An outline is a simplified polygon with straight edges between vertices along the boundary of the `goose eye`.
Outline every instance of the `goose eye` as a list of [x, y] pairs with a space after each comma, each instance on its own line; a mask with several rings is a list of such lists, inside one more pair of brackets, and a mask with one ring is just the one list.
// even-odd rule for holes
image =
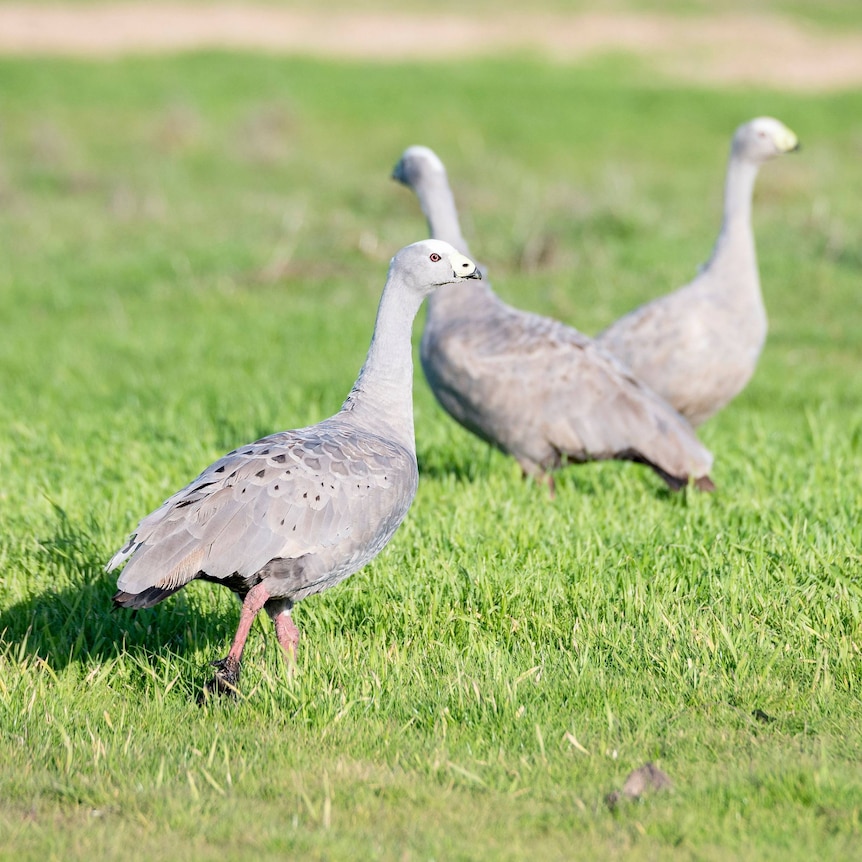
[[440, 254], [436, 253], [431, 253], [430, 258], [431, 262], [437, 262], [441, 260], [441, 258]]

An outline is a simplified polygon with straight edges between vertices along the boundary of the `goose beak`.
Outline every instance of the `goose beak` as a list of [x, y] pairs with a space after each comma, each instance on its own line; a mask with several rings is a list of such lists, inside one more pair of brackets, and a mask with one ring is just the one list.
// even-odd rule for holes
[[474, 262], [459, 252], [450, 256], [449, 259], [453, 269], [453, 276], [458, 279], [482, 279], [481, 273]]
[[799, 151], [801, 147], [798, 139], [795, 133], [785, 126], [776, 138], [776, 143], [780, 151], [784, 153]]

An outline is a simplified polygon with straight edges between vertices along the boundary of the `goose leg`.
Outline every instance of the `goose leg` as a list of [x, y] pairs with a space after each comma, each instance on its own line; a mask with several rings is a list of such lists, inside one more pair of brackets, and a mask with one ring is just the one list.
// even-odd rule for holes
[[556, 496], [554, 475], [549, 471], [530, 474], [524, 471], [523, 476], [524, 480], [532, 479], [540, 486], [547, 486], [550, 500], [554, 501]]
[[236, 694], [243, 650], [255, 617], [270, 597], [263, 582], [254, 586], [247, 594], [243, 602], [237, 631], [228, 655], [223, 659], [213, 662], [217, 669], [214, 677], [204, 687], [204, 696], [211, 694]]
[[273, 616], [273, 620], [278, 641], [285, 652], [289, 668], [291, 668], [295, 665], [296, 655], [296, 649], [299, 639], [299, 631], [292, 619], [289, 609], [280, 612]]
[[696, 488], [701, 491], [710, 492], [717, 490], [715, 485], [709, 476], [701, 476], [696, 479], [694, 483]]
[[522, 471], [522, 477], [525, 481], [531, 478], [539, 485], [544, 485], [548, 488], [549, 496], [552, 501], [555, 499], [555, 481], [553, 473], [551, 469], [545, 469], [538, 464], [525, 458], [519, 458], [517, 459]]
[[299, 639], [299, 631], [292, 619], [291, 614], [293, 603], [290, 599], [273, 599], [266, 605], [266, 610], [273, 622], [277, 639], [285, 654], [289, 672], [293, 670], [295, 664], [296, 650]]

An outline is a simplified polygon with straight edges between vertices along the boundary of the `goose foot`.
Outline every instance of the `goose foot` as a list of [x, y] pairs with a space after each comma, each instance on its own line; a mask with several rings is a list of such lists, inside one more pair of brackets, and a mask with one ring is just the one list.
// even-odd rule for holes
[[216, 668], [216, 672], [213, 678], [205, 684], [199, 701], [204, 702], [212, 696], [225, 696], [237, 697], [240, 671], [240, 662], [229, 654], [227, 657], [212, 663]]

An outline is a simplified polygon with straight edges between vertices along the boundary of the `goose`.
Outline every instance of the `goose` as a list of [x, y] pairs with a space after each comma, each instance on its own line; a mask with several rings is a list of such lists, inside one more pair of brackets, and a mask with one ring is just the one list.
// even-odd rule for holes
[[781, 122], [771, 117], [759, 117], [740, 126], [733, 135], [726, 177], [723, 222], [711, 257], [693, 281], [626, 314], [597, 335], [595, 340], [623, 361], [635, 374], [669, 402], [696, 427], [718, 412], [742, 391], [754, 373], [767, 333], [767, 318], [760, 285], [751, 220], [753, 188], [760, 166], [777, 156], [800, 149], [797, 136]]
[[[648, 465], [674, 490], [680, 489], [692, 479], [699, 488], [710, 491], [714, 486], [708, 475], [713, 459], [688, 424], [674, 409], [637, 379], [619, 360], [579, 331], [553, 319], [522, 311], [503, 302], [485, 280], [458, 291], [444, 285], [429, 300], [420, 349], [421, 365], [431, 389], [444, 410], [467, 430], [516, 459], [524, 474], [546, 484], [554, 496], [554, 471], [566, 464], [611, 459], [633, 461]], [[393, 178], [415, 191], [432, 237], [446, 241], [468, 255], [445, 166], [428, 146], [407, 147], [393, 171]]]
[[197, 578], [228, 587], [242, 600], [240, 621], [227, 657], [215, 663], [216, 675], [204, 688], [205, 694], [236, 693], [242, 654], [253, 620], [262, 608], [272, 618], [277, 639], [292, 666], [300, 634], [290, 615], [295, 602], [328, 589], [363, 567], [385, 547], [406, 515], [418, 487], [412, 401], [411, 325], [424, 298], [442, 285], [456, 285], [481, 277], [476, 265], [446, 242], [426, 240], [402, 248], [392, 259], [381, 298], [367, 358], [352, 389], [338, 413], [313, 426], [276, 433], [240, 447], [211, 464], [198, 477], [141, 520], [126, 544], [106, 564], [109, 572], [124, 564], [113, 600], [116, 607], [150, 608]]

